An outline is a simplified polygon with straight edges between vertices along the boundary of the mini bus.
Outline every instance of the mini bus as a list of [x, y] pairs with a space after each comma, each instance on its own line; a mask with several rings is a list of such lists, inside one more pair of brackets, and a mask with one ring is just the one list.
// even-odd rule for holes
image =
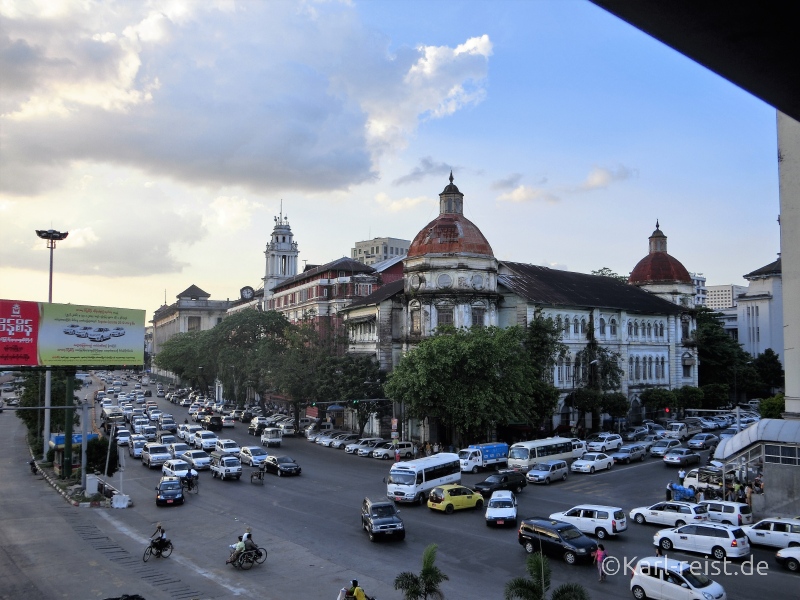
[[389, 477], [387, 481], [387, 498], [399, 502], [420, 504], [425, 501], [427, 494], [436, 486], [447, 484], [457, 484], [461, 482], [461, 468], [458, 455], [454, 453], [440, 453], [411, 461], [397, 462], [391, 467]]
[[526, 472], [535, 464], [542, 461], [559, 459], [568, 461], [582, 456], [586, 451], [586, 444], [580, 440], [560, 437], [553, 437], [542, 439], [515, 443], [510, 447], [507, 464], [509, 468], [516, 469]]

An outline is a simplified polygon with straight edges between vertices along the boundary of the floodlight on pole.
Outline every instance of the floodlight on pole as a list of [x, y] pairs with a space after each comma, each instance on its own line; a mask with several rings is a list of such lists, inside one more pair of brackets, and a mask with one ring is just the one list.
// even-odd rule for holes
[[[53, 252], [56, 247], [56, 242], [61, 241], [67, 238], [69, 232], [61, 232], [51, 229], [47, 230], [35, 230], [38, 237], [47, 241], [47, 247], [50, 251], [49, 277], [48, 296], [48, 303], [52, 303], [53, 273]], [[43, 455], [42, 460], [46, 460], [50, 430], [50, 417], [51, 395], [52, 385], [51, 372], [48, 368], [46, 372], [45, 387], [45, 404], [43, 434]]]

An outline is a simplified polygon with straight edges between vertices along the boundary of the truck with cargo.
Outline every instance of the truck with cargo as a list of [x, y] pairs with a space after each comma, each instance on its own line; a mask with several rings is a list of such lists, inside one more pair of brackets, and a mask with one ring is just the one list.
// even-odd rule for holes
[[460, 450], [458, 454], [462, 472], [468, 472], [477, 473], [479, 469], [483, 468], [492, 467], [496, 467], [507, 464], [509, 446], [505, 443], [485, 443], [471, 445], [464, 449]]
[[702, 433], [702, 427], [696, 422], [673, 422], [668, 425], [664, 434], [666, 438], [679, 439], [682, 443], [696, 434]]

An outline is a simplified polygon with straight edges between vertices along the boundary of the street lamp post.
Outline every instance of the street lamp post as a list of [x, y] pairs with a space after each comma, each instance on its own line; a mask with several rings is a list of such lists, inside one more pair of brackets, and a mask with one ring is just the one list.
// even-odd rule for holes
[[[37, 236], [47, 241], [47, 247], [50, 251], [49, 276], [48, 299], [48, 303], [52, 303], [53, 265], [53, 254], [56, 247], [56, 242], [64, 240], [68, 236], [68, 232], [61, 232], [50, 229], [51, 230], [36, 230]], [[46, 460], [50, 429], [50, 411], [51, 401], [52, 379], [51, 372], [48, 368], [46, 372], [45, 387], [45, 404], [43, 434], [43, 453], [42, 460]], [[71, 404], [70, 399], [67, 401]]]

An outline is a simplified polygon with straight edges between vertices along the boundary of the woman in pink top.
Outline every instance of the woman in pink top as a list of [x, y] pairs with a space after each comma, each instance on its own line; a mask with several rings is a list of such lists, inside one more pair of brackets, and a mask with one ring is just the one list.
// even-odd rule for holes
[[598, 544], [597, 550], [593, 553], [594, 557], [594, 562], [596, 563], [598, 571], [599, 579], [601, 582], [605, 580], [605, 573], [603, 569], [603, 562], [607, 556], [607, 554], [604, 548], [603, 544]]

